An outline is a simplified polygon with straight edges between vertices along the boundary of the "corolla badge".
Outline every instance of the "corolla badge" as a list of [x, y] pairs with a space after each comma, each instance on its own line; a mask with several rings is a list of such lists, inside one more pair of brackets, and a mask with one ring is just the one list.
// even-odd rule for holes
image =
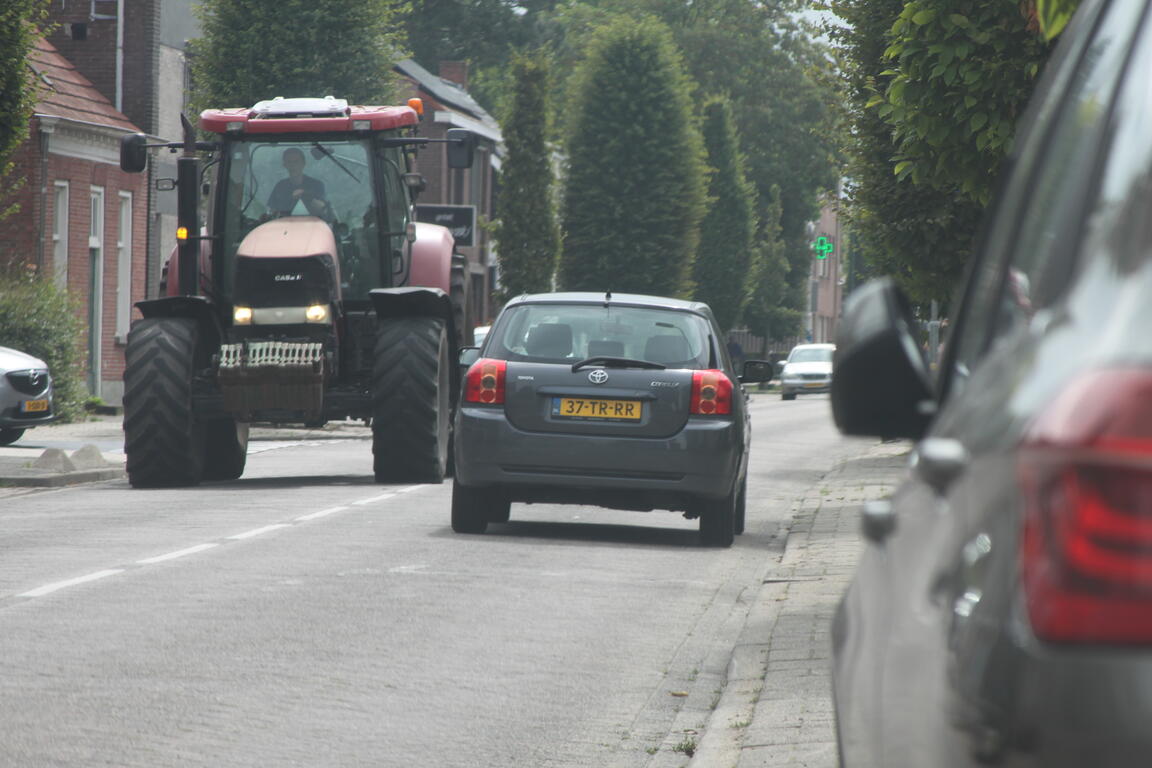
[[588, 378], [591, 383], [599, 385], [605, 383], [609, 379], [607, 372], [602, 369], [597, 369], [592, 371], [588, 374]]

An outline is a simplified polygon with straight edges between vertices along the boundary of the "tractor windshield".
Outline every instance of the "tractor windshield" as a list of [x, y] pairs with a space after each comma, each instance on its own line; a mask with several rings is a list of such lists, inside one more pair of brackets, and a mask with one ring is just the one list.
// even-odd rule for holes
[[371, 145], [365, 139], [281, 140], [231, 142], [226, 146], [227, 159], [220, 170], [228, 176], [218, 188], [217, 215], [223, 219], [217, 229], [225, 261], [224, 276], [226, 292], [230, 293], [237, 250], [245, 237], [260, 224], [285, 216], [311, 216], [321, 219], [332, 228], [337, 243], [343, 298], [352, 300], [365, 298], [369, 289], [387, 284], [388, 274], [381, 274], [382, 233], [391, 228], [375, 203]]

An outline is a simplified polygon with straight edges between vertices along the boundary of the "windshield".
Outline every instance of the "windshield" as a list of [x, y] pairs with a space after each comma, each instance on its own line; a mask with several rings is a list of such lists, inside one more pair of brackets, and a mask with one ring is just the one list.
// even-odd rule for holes
[[787, 362], [792, 363], [827, 362], [832, 362], [834, 352], [834, 348], [820, 347], [795, 348], [790, 355]]
[[713, 366], [708, 321], [693, 313], [654, 308], [571, 304], [524, 304], [509, 309], [493, 332], [491, 342], [484, 352], [487, 356], [513, 360], [544, 362], [572, 362], [599, 356], [631, 359], [657, 363], [672, 368], [706, 369]]
[[224, 279], [231, 291], [235, 255], [244, 237], [261, 223], [285, 216], [315, 216], [328, 223], [336, 236], [345, 299], [363, 297], [370, 288], [381, 286], [379, 219], [374, 204], [370, 148], [368, 141], [357, 139], [344, 140], [240, 142], [228, 146], [227, 183], [221, 187], [222, 245], [227, 266]]

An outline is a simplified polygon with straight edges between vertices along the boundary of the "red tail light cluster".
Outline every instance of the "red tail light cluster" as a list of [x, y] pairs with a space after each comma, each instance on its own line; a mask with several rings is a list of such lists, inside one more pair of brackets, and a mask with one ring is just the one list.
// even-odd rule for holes
[[488, 404], [503, 404], [505, 400], [506, 361], [484, 358], [480, 358], [469, 369], [466, 376], [464, 398], [465, 402]]
[[1130, 644], [1152, 643], [1152, 371], [1124, 369], [1093, 372], [1066, 390], [1029, 431], [1021, 450], [1019, 472], [1026, 505], [1021, 555], [1027, 609], [1035, 634], [1046, 641], [1069, 643]]
[[699, 370], [693, 372], [690, 413], [697, 415], [725, 415], [731, 413], [731, 405], [733, 386], [732, 381], [720, 370]]

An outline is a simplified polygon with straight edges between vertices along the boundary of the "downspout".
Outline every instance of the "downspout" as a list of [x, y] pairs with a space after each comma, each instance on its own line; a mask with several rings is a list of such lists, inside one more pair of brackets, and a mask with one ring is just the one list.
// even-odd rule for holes
[[117, 111], [123, 112], [123, 81], [124, 59], [124, 0], [117, 0], [117, 29], [116, 52], [116, 78], [115, 107]]

